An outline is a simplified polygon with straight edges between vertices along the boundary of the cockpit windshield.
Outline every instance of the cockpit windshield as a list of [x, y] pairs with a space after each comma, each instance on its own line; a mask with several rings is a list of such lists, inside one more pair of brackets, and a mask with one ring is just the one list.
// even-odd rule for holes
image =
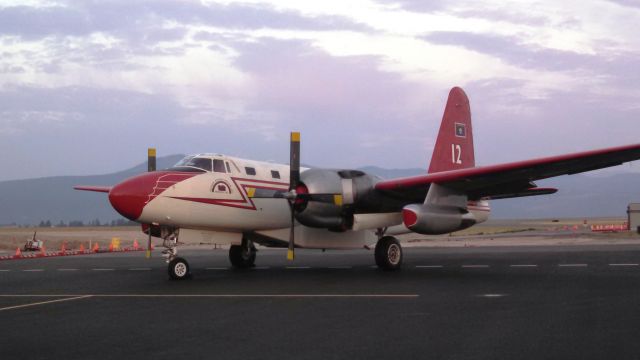
[[189, 169], [193, 169], [202, 170], [210, 172], [212, 171], [212, 160], [209, 158], [205, 158], [194, 156], [187, 156], [174, 165], [171, 169], [182, 170]]

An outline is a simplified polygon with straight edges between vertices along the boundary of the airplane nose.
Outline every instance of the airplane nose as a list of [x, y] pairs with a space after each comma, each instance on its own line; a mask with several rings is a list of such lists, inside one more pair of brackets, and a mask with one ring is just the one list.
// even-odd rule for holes
[[114, 209], [123, 216], [131, 220], [137, 220], [141, 215], [144, 208], [154, 191], [158, 178], [162, 175], [158, 172], [147, 173], [130, 178], [114, 186], [109, 193], [109, 200]]

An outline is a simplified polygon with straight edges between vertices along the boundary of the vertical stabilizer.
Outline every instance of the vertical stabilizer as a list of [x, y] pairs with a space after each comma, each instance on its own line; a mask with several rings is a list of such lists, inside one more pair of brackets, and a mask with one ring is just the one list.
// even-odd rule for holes
[[433, 173], [475, 167], [475, 163], [472, 126], [469, 101], [464, 91], [458, 87], [454, 87], [450, 91], [439, 132], [434, 149], [428, 172]]

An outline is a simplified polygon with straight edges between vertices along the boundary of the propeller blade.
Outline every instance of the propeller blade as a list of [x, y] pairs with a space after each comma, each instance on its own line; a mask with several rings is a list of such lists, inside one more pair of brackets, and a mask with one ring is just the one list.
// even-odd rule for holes
[[295, 219], [295, 212], [293, 203], [289, 200], [289, 205], [291, 216], [291, 224], [290, 228], [289, 241], [287, 254], [287, 258], [289, 261], [293, 261], [295, 257], [294, 249], [295, 249], [294, 239], [295, 239], [294, 231]]
[[[148, 148], [148, 172], [151, 172], [156, 171], [156, 149], [154, 148]], [[151, 232], [152, 224], [150, 224], [148, 230], [148, 238], [146, 254], [146, 258], [150, 258], [152, 249], [151, 250], [152, 238]]]
[[332, 204], [339, 206], [343, 206], [343, 198], [342, 194], [298, 194], [296, 198], [305, 201], [310, 201], [323, 203]]
[[246, 190], [247, 196], [252, 199], [285, 199], [287, 191], [279, 190], [267, 189], [255, 188], [247, 187]]
[[295, 257], [295, 237], [294, 233], [295, 219], [295, 209], [296, 195], [295, 191], [300, 181], [300, 132], [291, 132], [290, 145], [290, 159], [289, 194], [283, 194], [285, 198], [287, 198], [289, 205], [291, 217], [290, 232], [288, 248], [287, 254], [287, 258], [289, 261], [293, 261]]
[[291, 132], [290, 153], [290, 178], [289, 191], [295, 190], [300, 182], [300, 132]]
[[146, 254], [146, 258], [150, 258], [151, 256], [151, 236], [152, 238], [151, 231], [151, 226], [149, 226], [148, 233], [149, 233], [148, 238]]
[[151, 172], [156, 171], [156, 149], [154, 148], [148, 148], [148, 172]]

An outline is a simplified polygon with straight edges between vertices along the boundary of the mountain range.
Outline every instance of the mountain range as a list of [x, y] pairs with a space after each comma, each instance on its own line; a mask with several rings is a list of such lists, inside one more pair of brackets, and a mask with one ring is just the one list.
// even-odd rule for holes
[[[88, 223], [97, 219], [102, 223], [123, 218], [110, 207], [106, 194], [82, 192], [73, 190], [74, 185], [113, 185], [131, 176], [146, 171], [146, 163], [142, 163], [132, 168], [111, 174], [83, 176], [61, 176], [0, 182], [0, 224], [34, 225], [48, 220], [53, 224], [60, 222], [81, 221]], [[559, 188], [559, 192], [554, 195], [495, 201], [491, 202], [493, 218], [509, 219], [526, 218], [568, 218], [625, 216], [628, 203], [640, 201], [640, 174], [625, 173], [601, 177], [595, 177], [584, 175], [565, 176], [538, 182], [539, 186]], [[359, 169], [386, 178], [403, 177], [425, 173], [423, 169], [387, 169], [371, 166]], [[172, 155], [157, 159], [159, 169], [170, 167], [181, 159], [184, 155]]]

